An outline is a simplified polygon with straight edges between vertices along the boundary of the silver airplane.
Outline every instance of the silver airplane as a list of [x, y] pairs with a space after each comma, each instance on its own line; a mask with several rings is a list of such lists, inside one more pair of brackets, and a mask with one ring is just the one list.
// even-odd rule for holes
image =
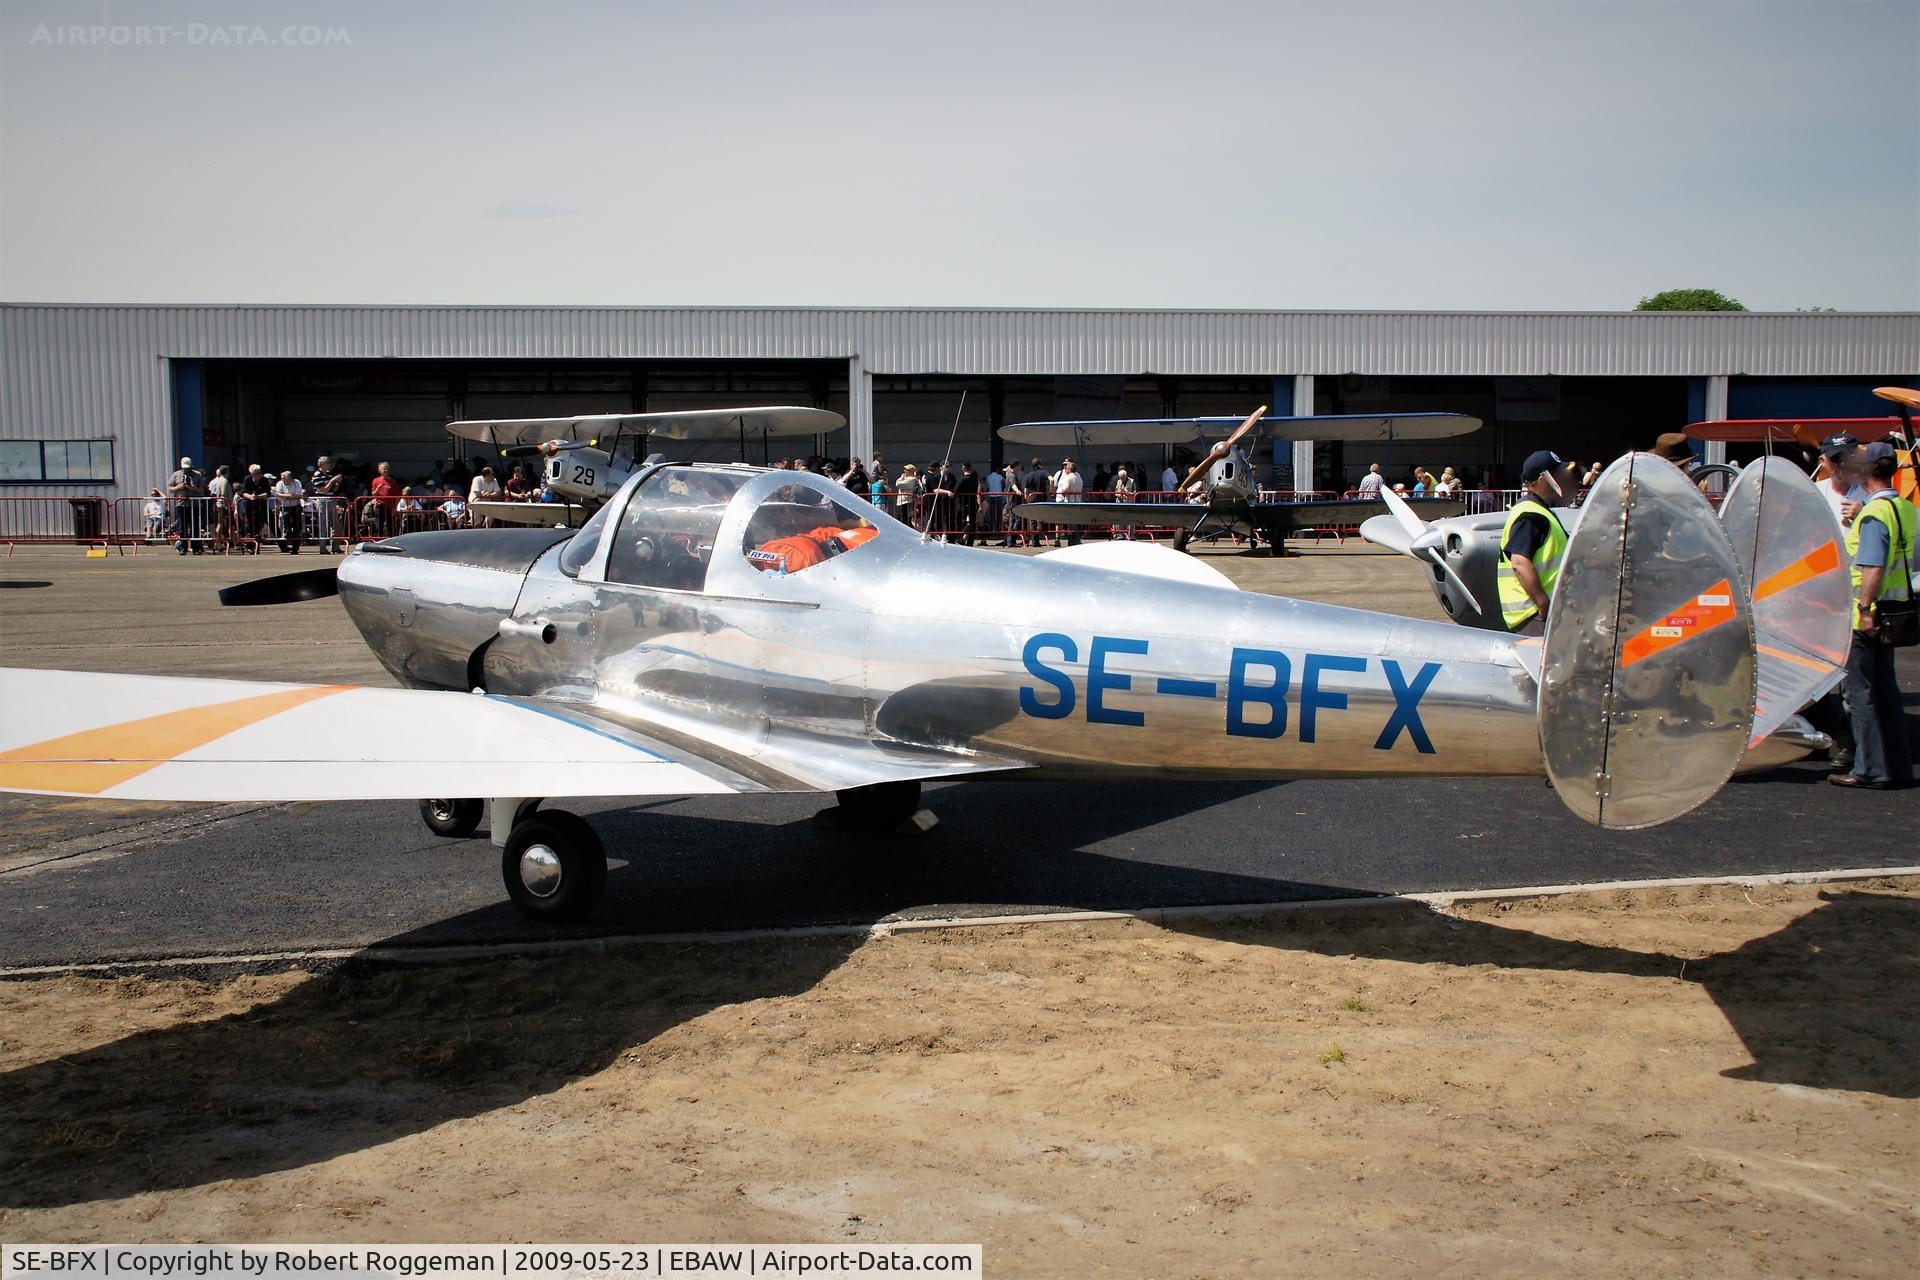
[[[1780, 621], [1783, 658], [1755, 645], [1756, 606], [1730, 535], [1679, 471], [1650, 455], [1628, 455], [1600, 478], [1569, 552], [1543, 641], [1241, 591], [1205, 563], [1150, 543], [1101, 542], [1025, 557], [933, 541], [836, 485], [810, 474], [735, 465], [642, 464], [582, 528], [421, 532], [361, 546], [337, 567], [229, 588], [230, 604], [339, 596], [367, 643], [403, 688], [319, 686], [0, 669], [0, 790], [98, 798], [177, 801], [415, 799], [434, 832], [468, 836], [487, 815], [508, 897], [534, 921], [576, 921], [591, 911], [605, 886], [606, 854], [588, 822], [547, 803], [568, 797], [773, 792], [835, 792], [839, 822], [886, 831], [917, 815], [922, 783], [998, 772], [1049, 778], [1200, 776], [1237, 779], [1546, 776], [1580, 818], [1616, 830], [1668, 821], [1708, 799], [1786, 713], [1766, 700], [1772, 673], [1833, 642], [1818, 611]], [[1798, 556], [1833, 531], [1810, 523], [1783, 476], [1760, 519], [1736, 531], [1763, 559]], [[1794, 588], [1826, 608], [1830, 579], [1816, 576]]]

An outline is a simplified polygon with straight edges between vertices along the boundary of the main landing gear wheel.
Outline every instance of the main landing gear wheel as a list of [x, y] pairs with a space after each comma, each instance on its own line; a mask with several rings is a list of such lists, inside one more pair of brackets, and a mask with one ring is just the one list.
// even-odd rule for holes
[[1177, 529], [1174, 534], [1172, 542], [1172, 549], [1181, 552], [1186, 552], [1192, 535], [1189, 529]]
[[420, 812], [425, 825], [436, 835], [453, 838], [463, 838], [471, 835], [477, 830], [484, 815], [484, 801], [477, 799], [433, 799], [420, 801]]
[[913, 816], [919, 809], [922, 785], [917, 779], [881, 783], [835, 792], [838, 805], [846, 826], [875, 831], [890, 831]]
[[514, 825], [503, 847], [502, 872], [507, 892], [515, 907], [530, 919], [547, 923], [567, 923], [581, 921], [593, 910], [604, 890], [607, 871], [605, 852], [597, 835], [582, 818], [564, 811], [543, 809], [523, 819]]

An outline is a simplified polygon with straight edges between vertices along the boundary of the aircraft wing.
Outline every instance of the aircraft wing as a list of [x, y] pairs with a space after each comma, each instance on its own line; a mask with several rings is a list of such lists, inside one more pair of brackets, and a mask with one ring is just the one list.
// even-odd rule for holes
[[1308, 440], [1334, 442], [1391, 442], [1442, 439], [1471, 433], [1482, 426], [1482, 420], [1470, 414], [1430, 413], [1323, 415], [1316, 416], [1270, 418], [1261, 423], [1268, 437], [1284, 440]]
[[1848, 418], [1713, 420], [1688, 423], [1684, 432], [1689, 439], [1706, 442], [1771, 443], [1801, 443], [1810, 446], [1831, 435], [1848, 433], [1864, 444], [1884, 440], [1901, 426], [1900, 420], [1892, 417], [1874, 418]]
[[[1054, 421], [1013, 424], [1000, 429], [1000, 438], [1012, 443], [1050, 448], [1069, 448], [1081, 445], [1179, 445], [1226, 437], [1245, 424], [1242, 417], [1199, 417], [1186, 419]], [[1255, 427], [1258, 434], [1277, 439], [1372, 442], [1438, 439], [1470, 433], [1482, 425], [1480, 418], [1452, 413], [1268, 416]]]
[[[1268, 528], [1290, 530], [1331, 526], [1355, 526], [1387, 512], [1385, 501], [1375, 498], [1366, 499], [1318, 500], [1255, 503], [1251, 506], [1260, 524]], [[1406, 498], [1407, 504], [1428, 519], [1456, 516], [1464, 512], [1464, 502], [1457, 498]]]
[[500, 523], [541, 527], [579, 527], [591, 513], [579, 504], [493, 501], [480, 500], [467, 503], [468, 510], [476, 518], [488, 518]]
[[579, 415], [574, 417], [466, 420], [449, 423], [447, 428], [454, 436], [500, 447], [536, 444], [551, 440], [590, 441], [617, 429], [661, 438], [685, 441], [729, 440], [744, 435], [750, 438], [804, 436], [831, 433], [847, 425], [844, 415], [822, 409], [788, 406], [614, 414]]
[[1082, 526], [1087, 525], [1141, 525], [1155, 527], [1182, 527], [1194, 524], [1208, 509], [1206, 503], [1078, 502], [1030, 502], [1014, 504], [1010, 512], [1013, 516], [1046, 524]]
[[306, 800], [675, 795], [760, 791], [817, 791], [906, 778], [936, 778], [1019, 766], [1016, 762], [855, 742], [766, 744], [755, 762], [688, 735], [644, 733], [610, 721], [591, 709], [551, 699], [520, 699], [445, 691], [309, 685], [0, 668], [0, 791], [150, 801]]
[[[1105, 445], [1145, 445], [1192, 444], [1201, 439], [1201, 425], [1208, 419], [1164, 419], [1160, 420], [1114, 420], [1015, 423], [999, 429], [1000, 438], [1011, 443], [1049, 448], [1072, 448], [1082, 444]], [[1235, 426], [1242, 420], [1233, 419]]]

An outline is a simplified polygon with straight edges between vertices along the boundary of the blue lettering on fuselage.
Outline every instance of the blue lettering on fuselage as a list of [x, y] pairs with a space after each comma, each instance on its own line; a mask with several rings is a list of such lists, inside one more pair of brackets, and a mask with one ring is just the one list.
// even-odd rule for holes
[[[1294, 659], [1280, 650], [1238, 646], [1231, 650], [1225, 687], [1225, 731], [1227, 735], [1263, 739], [1284, 739], [1290, 724], [1290, 707], [1296, 709], [1297, 738], [1301, 743], [1314, 743], [1323, 713], [1346, 712], [1354, 681], [1323, 688], [1328, 675], [1362, 676], [1370, 669], [1370, 659], [1350, 655], [1307, 653], [1301, 656], [1299, 689], [1293, 690]], [[1077, 663], [1080, 646], [1063, 633], [1040, 633], [1027, 640], [1023, 652], [1023, 666], [1036, 683], [1019, 689], [1020, 710], [1036, 719], [1069, 719], [1078, 707], [1075, 679], [1063, 667]], [[1116, 659], [1150, 654], [1148, 640], [1097, 636], [1091, 638], [1085, 672], [1087, 723], [1139, 728], [1148, 722], [1148, 712], [1108, 706], [1107, 694], [1134, 690], [1134, 675], [1116, 668]], [[1376, 750], [1391, 751], [1403, 735], [1421, 755], [1437, 753], [1420, 717], [1420, 703], [1441, 671], [1440, 662], [1425, 662], [1410, 678], [1398, 661], [1378, 659], [1394, 707], [1373, 745]], [[1220, 696], [1216, 682], [1183, 677], [1159, 676], [1152, 685], [1157, 696], [1212, 700]]]
[[1028, 674], [1057, 690], [1057, 699], [1051, 703], [1041, 703], [1035, 690], [1024, 685], [1020, 689], [1019, 700], [1022, 711], [1030, 716], [1045, 719], [1065, 719], [1073, 713], [1076, 697], [1074, 685], [1068, 676], [1045, 665], [1039, 658], [1043, 650], [1059, 650], [1063, 662], [1072, 663], [1077, 659], [1077, 646], [1071, 638], [1058, 633], [1042, 633], [1034, 636], [1025, 645], [1023, 659]]

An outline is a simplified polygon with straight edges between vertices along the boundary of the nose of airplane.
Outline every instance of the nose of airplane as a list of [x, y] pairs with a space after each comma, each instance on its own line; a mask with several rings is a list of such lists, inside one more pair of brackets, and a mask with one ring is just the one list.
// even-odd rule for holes
[[338, 571], [339, 592], [349, 614], [371, 649], [398, 680], [411, 687], [469, 689], [473, 658], [511, 614], [529, 569], [550, 548], [572, 535], [567, 529], [510, 529], [433, 531], [402, 535], [360, 547], [343, 560]]

